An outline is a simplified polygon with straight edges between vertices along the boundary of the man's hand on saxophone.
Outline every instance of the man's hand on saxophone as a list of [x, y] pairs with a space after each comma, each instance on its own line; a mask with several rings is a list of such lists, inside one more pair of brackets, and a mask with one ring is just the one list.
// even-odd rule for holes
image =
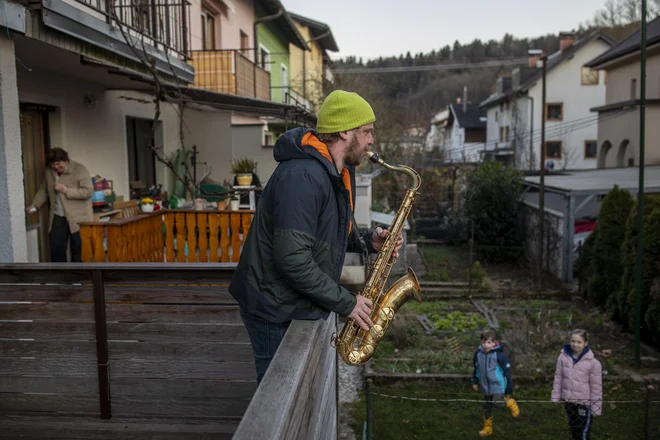
[[[374, 250], [379, 251], [381, 250], [382, 246], [385, 241], [389, 231], [378, 226], [374, 231], [372, 235], [372, 243]], [[403, 244], [403, 238], [401, 234], [400, 234], [397, 241], [395, 249], [392, 255], [395, 259], [399, 257], [399, 251]]]
[[366, 331], [368, 331], [373, 327], [373, 323], [370, 318], [371, 310], [373, 304], [371, 300], [359, 294], [356, 298], [357, 298], [356, 304], [352, 312], [350, 313], [349, 318], [353, 319], [360, 327]]

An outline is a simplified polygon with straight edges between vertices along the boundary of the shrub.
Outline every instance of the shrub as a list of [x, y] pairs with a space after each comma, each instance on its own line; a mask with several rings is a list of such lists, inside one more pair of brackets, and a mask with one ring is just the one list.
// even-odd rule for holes
[[[649, 294], [652, 282], [660, 273], [658, 269], [660, 261], [660, 198], [656, 196], [646, 196], [644, 207], [644, 245], [641, 287], [642, 317], [644, 317], [651, 301]], [[625, 237], [622, 247], [622, 262], [624, 269], [620, 290], [618, 291], [616, 303], [612, 302], [616, 307], [614, 311], [617, 318], [625, 325], [634, 328], [635, 314], [635, 298], [636, 294], [635, 285], [635, 274], [637, 243], [637, 204], [628, 217]]]
[[471, 182], [466, 193], [465, 206], [466, 216], [475, 223], [475, 240], [479, 245], [498, 246], [519, 246], [521, 241], [519, 218], [520, 199], [521, 193], [520, 172], [496, 162], [488, 161], [479, 166], [472, 176]]
[[634, 205], [634, 201], [628, 190], [620, 189], [616, 184], [604, 199], [598, 217], [598, 233], [593, 240], [593, 251], [590, 256], [590, 275], [588, 279], [587, 294], [588, 299], [598, 306], [604, 306], [607, 302], [609, 296], [614, 295], [619, 288], [623, 271], [621, 263], [621, 248], [626, 232], [626, 222]]

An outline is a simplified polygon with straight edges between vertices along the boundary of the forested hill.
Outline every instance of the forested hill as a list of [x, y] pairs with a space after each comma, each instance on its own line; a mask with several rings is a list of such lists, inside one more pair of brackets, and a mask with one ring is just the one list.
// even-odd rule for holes
[[[377, 125], [380, 132], [383, 127], [397, 130], [427, 125], [431, 116], [463, 95], [463, 87], [468, 86], [468, 102], [479, 103], [493, 92], [496, 79], [499, 75], [509, 74], [515, 66], [492, 67], [472, 67], [468, 69], [419, 71], [407, 71], [372, 73], [360, 72], [342, 73], [342, 69], [369, 68], [406, 68], [418, 66], [429, 66], [453, 62], [477, 62], [482, 60], [526, 58], [528, 49], [547, 49], [551, 53], [559, 49], [559, 38], [558, 34], [529, 39], [506, 34], [500, 41], [491, 40], [486, 42], [476, 39], [470, 44], [462, 45], [457, 41], [451, 46], [447, 45], [429, 53], [405, 54], [398, 57], [382, 58], [366, 61], [352, 57], [333, 62], [331, 68], [335, 71], [333, 89], [351, 90], [360, 93], [371, 102], [381, 122]], [[624, 38], [637, 28], [638, 23], [601, 28], [616, 39]], [[578, 39], [597, 28], [582, 26], [576, 31]]]

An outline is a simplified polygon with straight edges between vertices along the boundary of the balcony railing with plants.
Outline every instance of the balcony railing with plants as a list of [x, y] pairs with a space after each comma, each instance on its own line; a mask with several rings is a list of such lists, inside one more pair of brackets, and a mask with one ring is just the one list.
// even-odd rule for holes
[[83, 262], [176, 262], [180, 263], [227, 262], [238, 262], [245, 238], [249, 230], [254, 212], [249, 210], [229, 211], [162, 210], [151, 213], [145, 213], [119, 220], [87, 222], [81, 223], [82, 255]]
[[[79, 4], [86, 6], [104, 17], [105, 21], [110, 24], [123, 26], [126, 34], [132, 37], [145, 37], [145, 42], [157, 49], [173, 51], [184, 57], [188, 53], [189, 30], [189, 15], [190, 3], [186, 0], [73, 0]], [[141, 49], [139, 41], [136, 48]]]
[[224, 93], [270, 101], [270, 73], [253, 62], [238, 50], [196, 50], [190, 52], [190, 62], [195, 69], [195, 87], [220, 93]]

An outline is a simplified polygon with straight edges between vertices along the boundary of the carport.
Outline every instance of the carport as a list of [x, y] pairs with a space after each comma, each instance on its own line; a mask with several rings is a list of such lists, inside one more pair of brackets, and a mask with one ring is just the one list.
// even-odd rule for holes
[[[579, 218], [591, 217], [596, 218], [600, 209], [601, 202], [605, 195], [616, 185], [623, 189], [627, 189], [635, 199], [637, 198], [639, 173], [638, 168], [615, 168], [584, 171], [569, 171], [545, 176], [545, 210], [546, 214], [562, 217], [569, 220], [563, 222], [562, 241], [562, 263], [561, 278], [568, 282], [573, 281], [573, 244], [575, 232], [575, 221]], [[540, 176], [528, 176], [523, 178], [524, 192], [523, 203], [528, 206], [538, 211], [539, 189]], [[644, 193], [660, 193], [660, 166], [650, 166], [645, 168]]]

